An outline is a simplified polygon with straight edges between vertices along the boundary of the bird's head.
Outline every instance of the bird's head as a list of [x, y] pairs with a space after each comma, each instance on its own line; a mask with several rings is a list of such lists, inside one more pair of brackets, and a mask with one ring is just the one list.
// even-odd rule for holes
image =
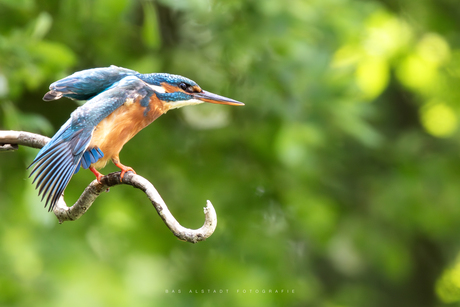
[[185, 106], [200, 104], [206, 102], [218, 104], [233, 105], [244, 105], [244, 103], [228, 98], [202, 90], [200, 86], [194, 81], [179, 75], [168, 74], [164, 73], [155, 73], [153, 74], [146, 74], [138, 77], [144, 81], [151, 85], [151, 86], [155, 91], [158, 98], [169, 105], [169, 109], [179, 108]]

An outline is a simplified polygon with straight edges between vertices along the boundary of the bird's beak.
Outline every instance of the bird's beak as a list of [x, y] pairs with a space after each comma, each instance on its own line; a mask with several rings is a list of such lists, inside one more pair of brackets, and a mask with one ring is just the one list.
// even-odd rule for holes
[[215, 94], [208, 92], [203, 90], [202, 92], [193, 94], [194, 98], [199, 100], [201, 101], [218, 104], [233, 105], [240, 106], [244, 105], [244, 103], [228, 98]]

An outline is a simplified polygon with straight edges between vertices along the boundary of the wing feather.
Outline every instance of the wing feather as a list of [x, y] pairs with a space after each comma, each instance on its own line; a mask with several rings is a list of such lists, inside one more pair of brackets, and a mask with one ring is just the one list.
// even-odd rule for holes
[[115, 83], [127, 76], [141, 75], [138, 72], [131, 70], [111, 65], [113, 66], [102, 68], [97, 68], [80, 71], [55, 82], [50, 85], [50, 91], [43, 96], [43, 100], [48, 101], [60, 99], [62, 97], [66, 97], [77, 100], [88, 100], [109, 88]]
[[[60, 91], [66, 97], [81, 97], [85, 95], [93, 97], [71, 114], [71, 118], [65, 123], [53, 137], [40, 151], [29, 167], [34, 166], [29, 177], [35, 175], [33, 182], [45, 201], [45, 207], [50, 203], [49, 210], [52, 210], [67, 186], [72, 176], [77, 173], [80, 167], [87, 168], [105, 155], [98, 146], [90, 148], [89, 147], [94, 130], [99, 123], [127, 101], [139, 101], [144, 108], [149, 109], [146, 103], [154, 93], [153, 89], [140, 79], [129, 74], [136, 72], [116, 67], [112, 67], [105, 69], [96, 69], [91, 72], [93, 77], [82, 80], [83, 72], [77, 73], [55, 83], [50, 87]], [[98, 86], [94, 86], [87, 94], [82, 94], [92, 79], [103, 78]], [[125, 77], [117, 79], [117, 74]], [[108, 83], [112, 84], [107, 88], [106, 87]], [[105, 75], [109, 80], [103, 79]]]

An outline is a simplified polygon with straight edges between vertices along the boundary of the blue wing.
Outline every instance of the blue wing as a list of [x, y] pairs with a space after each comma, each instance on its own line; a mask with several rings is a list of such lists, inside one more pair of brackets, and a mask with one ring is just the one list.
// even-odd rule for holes
[[66, 122], [47, 144], [46, 146], [42, 148], [30, 166], [36, 164], [30, 175], [31, 176], [36, 173], [33, 183], [37, 181], [36, 188], [39, 188], [39, 195], [43, 193], [42, 200], [46, 197], [46, 202], [45, 207], [50, 202], [50, 210], [53, 208], [66, 187], [72, 176], [76, 171], [82, 156], [89, 144], [94, 127], [89, 127], [81, 129], [77, 127], [72, 126], [72, 118]]
[[42, 99], [46, 101], [56, 100], [64, 96], [76, 100], [88, 100], [102, 92], [120, 80], [127, 76], [137, 76], [142, 75], [135, 71], [119, 67], [113, 65], [107, 68], [98, 68], [85, 70], [77, 72], [67, 77], [50, 84], [50, 90]]
[[52, 210], [68, 184], [72, 176], [77, 173], [80, 167], [87, 168], [105, 155], [98, 147], [88, 148], [94, 130], [99, 122], [125, 103], [128, 98], [137, 101], [148, 110], [148, 103], [151, 96], [155, 93], [146, 83], [134, 76], [129, 76], [124, 78], [93, 98], [73, 112], [70, 118], [41, 150], [29, 167], [35, 165], [29, 177], [36, 174], [33, 182], [39, 190], [39, 195], [43, 193], [42, 200], [46, 197], [45, 207], [50, 203], [49, 210]]

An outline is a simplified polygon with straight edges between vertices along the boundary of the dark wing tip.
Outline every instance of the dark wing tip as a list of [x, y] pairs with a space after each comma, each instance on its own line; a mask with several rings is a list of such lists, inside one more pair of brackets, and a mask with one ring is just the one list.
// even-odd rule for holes
[[60, 99], [63, 95], [62, 93], [51, 90], [44, 95], [43, 100], [46, 101], [50, 101]]
[[63, 193], [71, 178], [75, 171], [76, 167], [79, 167], [79, 160], [75, 161], [73, 157], [70, 153], [70, 149], [67, 145], [69, 144], [64, 144], [61, 149], [38, 161], [31, 175], [35, 172], [38, 171], [35, 175], [33, 182], [37, 181], [36, 185], [36, 189], [40, 189], [38, 195], [42, 195], [41, 200], [46, 199], [45, 208], [50, 203], [49, 211], [53, 210], [60, 197]]
[[36, 189], [39, 189], [39, 195], [42, 195], [42, 200], [46, 198], [45, 207], [50, 204], [49, 210], [53, 210], [60, 197], [64, 191], [76, 170], [80, 165], [81, 158], [91, 139], [92, 129], [72, 131], [71, 122], [69, 119], [61, 128], [45, 147], [42, 148], [32, 163], [34, 167], [29, 176], [35, 175], [32, 183], [36, 183]]

